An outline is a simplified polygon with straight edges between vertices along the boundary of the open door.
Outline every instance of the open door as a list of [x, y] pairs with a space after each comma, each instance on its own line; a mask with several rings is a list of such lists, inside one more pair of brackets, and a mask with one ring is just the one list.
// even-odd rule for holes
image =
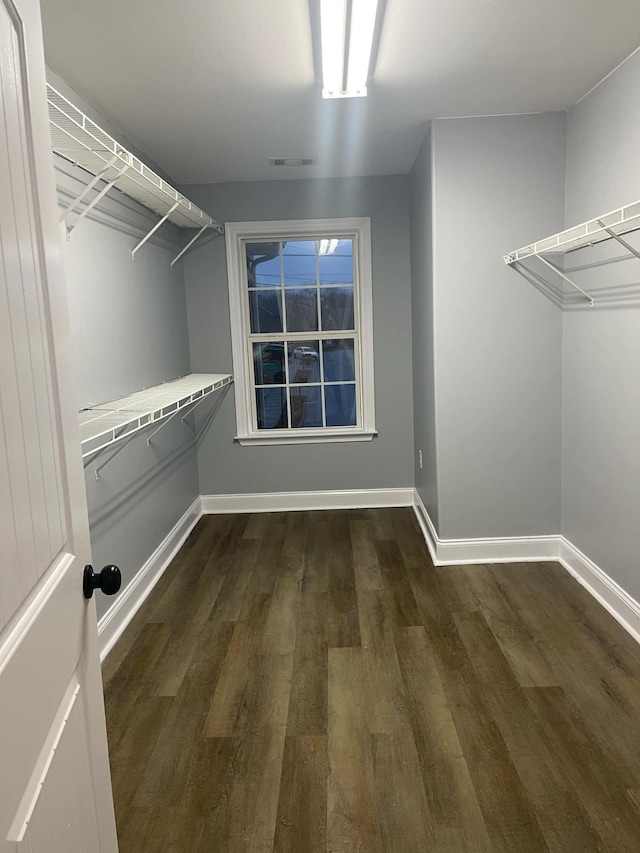
[[83, 568], [90, 555], [86, 501], [81, 460], [57, 210], [47, 119], [41, 26], [38, 0], [0, 0], [0, 852], [18, 853], [115, 853], [117, 846], [110, 781], [94, 602], [83, 597]]

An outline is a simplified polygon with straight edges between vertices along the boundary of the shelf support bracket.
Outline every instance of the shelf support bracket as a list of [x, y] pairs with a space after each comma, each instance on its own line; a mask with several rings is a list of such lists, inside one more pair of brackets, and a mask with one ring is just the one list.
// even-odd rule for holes
[[206, 223], [196, 234], [184, 247], [176, 257], [171, 261], [170, 266], [173, 267], [177, 262], [197, 240], [204, 231], [210, 226]]
[[188, 404], [182, 408], [179, 408], [163, 421], [146, 439], [147, 446], [150, 446], [152, 438], [173, 420], [176, 416], [181, 415], [182, 422], [184, 422], [187, 415], [194, 411], [200, 404], [204, 400], [208, 398], [214, 389], [208, 393], [203, 395], [196, 400]]
[[96, 450], [83, 455], [83, 467], [85, 469], [95, 461], [99, 457], [103, 450], [103, 448], [100, 448]]
[[178, 207], [180, 202], [178, 200], [170, 209], [156, 224], [138, 244], [134, 248], [132, 251], [132, 259], [134, 259], [137, 252], [162, 225], [168, 218], [173, 211]]
[[[83, 467], [86, 468], [94, 462], [101, 454], [106, 447], [103, 445], [93, 450], [89, 451], [82, 456], [83, 462]], [[118, 441], [126, 430], [126, 425], [113, 431], [113, 441]]]
[[77, 206], [86, 196], [100, 181], [103, 177], [119, 158], [116, 153], [85, 187], [82, 191], [67, 207], [61, 214], [59, 221], [66, 223], [72, 213]]
[[603, 224], [600, 220], [597, 220], [599, 224], [607, 234], [615, 240], [631, 253], [631, 254], [640, 259], [640, 252], [632, 246], [625, 240], [611, 229]]
[[539, 260], [558, 275], [572, 287], [581, 293], [590, 303], [591, 307], [593, 307], [594, 303], [593, 297], [592, 297], [577, 285], [553, 264], [541, 255], [538, 255]]
[[105, 186], [85, 208], [80, 213], [72, 224], [67, 226], [67, 236], [69, 236], [72, 231], [79, 223], [100, 201], [113, 186], [117, 181], [129, 168], [129, 164], [125, 164], [119, 171], [115, 178], [108, 182], [107, 182]]
[[120, 443], [114, 450], [95, 470], [95, 479], [99, 480], [100, 471], [114, 459], [137, 435], [136, 431], [125, 440]]

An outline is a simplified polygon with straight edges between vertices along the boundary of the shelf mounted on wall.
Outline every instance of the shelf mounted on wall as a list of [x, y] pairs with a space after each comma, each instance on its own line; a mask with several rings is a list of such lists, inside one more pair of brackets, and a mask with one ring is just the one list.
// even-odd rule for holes
[[140, 432], [155, 424], [156, 428], [147, 439], [147, 445], [151, 444], [152, 438], [177, 415], [181, 415], [183, 420], [214, 392], [230, 385], [234, 381], [231, 374], [191, 374], [181, 378], [158, 385], [115, 400], [84, 408], [79, 412], [82, 452], [85, 467], [93, 462], [107, 449], [114, 446], [114, 451], [96, 468], [95, 475], [97, 480], [101, 471]]
[[504, 256], [505, 263], [515, 268], [525, 260], [532, 258], [537, 258], [589, 301], [590, 305], [594, 306], [594, 299], [561, 270], [543, 255], [550, 254], [559, 254], [563, 255], [607, 241], [614, 240], [636, 257], [640, 258], [640, 252], [624, 239], [624, 235], [640, 230], [640, 200], [613, 211], [516, 250]]
[[[62, 214], [61, 220], [66, 226], [68, 235], [113, 186], [161, 217], [155, 225], [133, 249], [132, 258], [166, 220], [183, 229], [198, 229], [197, 233], [171, 262], [172, 267], [208, 228], [224, 234], [223, 226], [182, 195], [83, 113], [51, 85], [47, 84], [49, 123], [54, 152], [91, 173], [93, 178]], [[78, 213], [77, 207], [101, 181], [105, 184], [91, 201]]]

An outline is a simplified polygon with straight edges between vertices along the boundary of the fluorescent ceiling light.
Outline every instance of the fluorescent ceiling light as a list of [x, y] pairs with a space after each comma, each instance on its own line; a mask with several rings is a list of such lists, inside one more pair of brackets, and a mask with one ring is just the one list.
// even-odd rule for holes
[[343, 88], [343, 68], [346, 21], [346, 0], [321, 0], [321, 31], [323, 78], [323, 97], [337, 97]]
[[377, 8], [377, 0], [352, 0], [352, 8], [348, 59], [347, 88], [347, 93], [366, 95], [366, 85], [371, 56]]
[[367, 96], [366, 85], [371, 56], [378, 0], [351, 0], [350, 8], [349, 45], [345, 71], [345, 37], [347, 29], [347, 0], [320, 0], [322, 52], [323, 76], [323, 98], [331, 98]]

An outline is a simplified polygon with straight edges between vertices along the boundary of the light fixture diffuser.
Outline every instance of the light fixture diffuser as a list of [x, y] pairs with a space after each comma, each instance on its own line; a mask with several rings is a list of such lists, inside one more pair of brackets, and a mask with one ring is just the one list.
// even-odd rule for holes
[[[366, 84], [370, 65], [377, 10], [379, 0], [352, 0], [348, 8], [347, 0], [320, 0], [323, 78], [323, 98], [364, 97], [367, 93]], [[348, 53], [345, 60], [345, 40], [347, 29], [347, 15], [350, 7], [349, 36]]]
[[327, 98], [339, 96], [343, 89], [344, 67], [344, 50], [346, 23], [347, 0], [321, 0], [321, 31], [322, 53], [323, 83], [323, 97]]
[[352, 0], [352, 5], [347, 75], [347, 92], [356, 95], [366, 96], [366, 85], [371, 57], [378, 0]]

